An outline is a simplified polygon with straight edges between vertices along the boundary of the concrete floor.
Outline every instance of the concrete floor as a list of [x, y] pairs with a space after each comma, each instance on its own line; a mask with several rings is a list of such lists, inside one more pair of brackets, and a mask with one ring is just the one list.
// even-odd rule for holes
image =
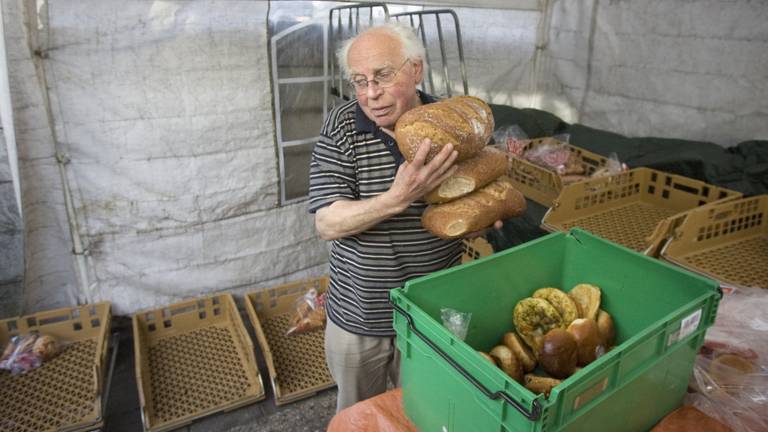
[[[181, 432], [286, 432], [314, 432], [325, 431], [335, 412], [337, 388], [326, 389], [311, 397], [279, 407], [275, 405], [273, 394], [269, 381], [269, 375], [261, 353], [257, 349], [257, 359], [266, 394], [266, 399], [232, 411], [209, 416], [175, 430]], [[129, 318], [113, 317], [113, 332], [117, 333], [119, 340], [117, 356], [105, 412], [105, 432], [139, 432], [143, 430], [142, 426], [137, 388], [135, 379], [133, 343]], [[249, 327], [253, 341], [253, 335]]]

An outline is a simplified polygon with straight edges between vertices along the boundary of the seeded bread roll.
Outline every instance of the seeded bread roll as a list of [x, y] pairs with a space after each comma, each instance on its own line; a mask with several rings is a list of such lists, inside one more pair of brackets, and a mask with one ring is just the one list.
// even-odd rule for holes
[[497, 220], [503, 220], [523, 214], [526, 209], [526, 202], [523, 196], [512, 184], [510, 178], [502, 176], [488, 185], [466, 196], [444, 204], [433, 205], [427, 208], [422, 216], [422, 225], [429, 231], [440, 238], [447, 239], [459, 238], [469, 233], [489, 227]]
[[458, 163], [456, 172], [444, 181], [440, 185], [424, 197], [425, 201], [431, 204], [448, 202], [466, 195], [488, 184], [505, 173], [507, 168], [507, 155], [502, 151], [490, 146], [486, 146], [474, 157]]
[[420, 145], [425, 138], [430, 138], [432, 145], [427, 157], [427, 161], [431, 160], [446, 144], [451, 143], [458, 153], [457, 162], [468, 159], [477, 154], [488, 142], [494, 130], [494, 120], [490, 107], [483, 101], [473, 96], [457, 96], [433, 103], [419, 106], [403, 114], [398, 120], [395, 126], [395, 136], [400, 150], [406, 160], [412, 161]]

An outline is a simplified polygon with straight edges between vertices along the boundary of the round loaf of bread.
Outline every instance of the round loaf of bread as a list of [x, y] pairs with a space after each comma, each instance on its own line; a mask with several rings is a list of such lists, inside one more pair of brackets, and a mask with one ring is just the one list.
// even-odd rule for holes
[[468, 159], [477, 154], [489, 141], [494, 129], [494, 119], [490, 108], [483, 100], [470, 96], [457, 96], [433, 103], [419, 106], [408, 111], [399, 118], [395, 126], [395, 137], [399, 148], [405, 159], [409, 161], [413, 160], [420, 145], [428, 137], [431, 141], [431, 147], [426, 160], [431, 160], [445, 145], [450, 143], [458, 153], [457, 162]]

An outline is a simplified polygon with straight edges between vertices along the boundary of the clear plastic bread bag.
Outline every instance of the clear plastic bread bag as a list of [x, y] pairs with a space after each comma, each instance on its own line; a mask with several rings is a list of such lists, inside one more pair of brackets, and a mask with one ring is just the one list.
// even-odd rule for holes
[[735, 290], [721, 299], [715, 324], [708, 331], [704, 345], [696, 359], [690, 387], [695, 391], [688, 394], [685, 403], [693, 406], [737, 430], [751, 432], [768, 431], [768, 316], [764, 314], [768, 307], [768, 290], [757, 288]]
[[326, 317], [325, 305], [326, 293], [321, 294], [314, 288], [310, 288], [305, 294], [297, 299], [295, 303], [295, 310], [292, 319], [292, 326], [286, 331], [286, 335], [298, 334], [307, 332], [325, 327]]
[[462, 312], [449, 308], [441, 308], [441, 318], [444, 326], [453, 334], [463, 341], [466, 337], [472, 313]]
[[524, 147], [528, 138], [527, 134], [517, 125], [509, 125], [498, 128], [493, 134], [493, 139], [497, 148], [513, 156], [522, 157], [523, 155]]
[[627, 170], [628, 168], [626, 164], [621, 162], [616, 152], [611, 152], [604, 166], [596, 170], [591, 175], [592, 179], [593, 178], [608, 176], [620, 173]]
[[16, 375], [26, 373], [39, 367], [46, 361], [53, 359], [60, 351], [61, 347], [57, 340], [51, 336], [34, 333], [24, 335], [18, 335], [11, 338], [4, 348], [0, 361], [0, 369], [9, 370], [12, 375]]
[[523, 157], [530, 162], [556, 172], [561, 175], [570, 174], [569, 168], [573, 163], [573, 158], [572, 153], [567, 144], [569, 139], [569, 134], [553, 136], [553, 142], [538, 145], [531, 148], [524, 153]]

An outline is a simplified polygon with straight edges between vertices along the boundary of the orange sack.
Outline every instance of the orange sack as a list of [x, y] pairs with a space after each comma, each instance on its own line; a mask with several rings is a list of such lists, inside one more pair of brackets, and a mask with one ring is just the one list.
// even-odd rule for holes
[[397, 388], [358, 403], [341, 411], [333, 417], [326, 432], [417, 432], [416, 428], [405, 415], [402, 404], [402, 388]]

